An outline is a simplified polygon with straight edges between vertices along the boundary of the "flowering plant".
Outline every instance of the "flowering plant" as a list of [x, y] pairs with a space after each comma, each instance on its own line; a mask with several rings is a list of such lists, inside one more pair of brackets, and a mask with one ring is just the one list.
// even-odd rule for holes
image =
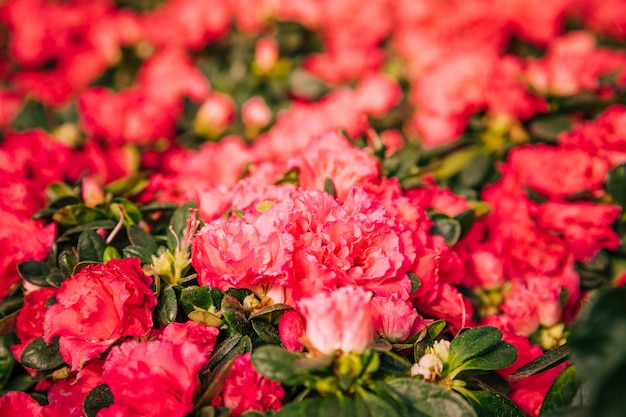
[[0, 5], [0, 415], [95, 417], [144, 416], [232, 417], [331, 415], [342, 416], [557, 417], [621, 416], [626, 362], [626, 292], [626, 5], [620, 0], [499, 1], [493, 0], [320, 0], [301, 2], [266, 0], [8, 0]]

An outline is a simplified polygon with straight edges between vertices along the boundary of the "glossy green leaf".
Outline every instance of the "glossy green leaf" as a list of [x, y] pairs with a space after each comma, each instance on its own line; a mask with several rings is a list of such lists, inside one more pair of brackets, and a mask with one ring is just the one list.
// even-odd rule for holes
[[104, 384], [100, 384], [91, 390], [87, 395], [83, 403], [83, 411], [87, 417], [95, 417], [99, 410], [108, 407], [113, 404], [114, 400], [113, 395], [108, 385]]
[[121, 256], [116, 248], [112, 246], [107, 246], [104, 251], [103, 256], [103, 263], [106, 263], [112, 259], [121, 259]]
[[142, 265], [152, 264], [152, 253], [146, 249], [142, 247], [136, 246], [127, 246], [122, 249], [122, 253], [125, 258], [139, 258]]
[[501, 342], [492, 349], [492, 350], [477, 357], [467, 360], [460, 365], [459, 369], [466, 371], [486, 371], [502, 369], [514, 363], [517, 357], [517, 349], [512, 345], [505, 342]]
[[421, 282], [418, 276], [414, 273], [408, 270], [407, 275], [409, 276], [411, 283], [411, 287], [410, 294], [414, 294], [419, 288], [421, 284]]
[[72, 275], [74, 269], [78, 263], [78, 260], [74, 254], [71, 250], [63, 250], [58, 256], [58, 264], [61, 271], [66, 278]]
[[543, 355], [523, 366], [512, 374], [508, 379], [511, 381], [517, 381], [552, 368], [564, 362], [567, 358], [569, 353], [569, 349], [567, 345], [564, 345], [545, 352]]
[[178, 207], [175, 203], [161, 202], [152, 202], [154, 203], [149, 203], [145, 205], [140, 206], [140, 210], [144, 213], [150, 213], [166, 211], [174, 211]]
[[459, 175], [459, 179], [462, 185], [469, 188], [476, 188], [481, 186], [486, 181], [493, 170], [493, 160], [489, 154], [485, 152], [479, 152], [473, 155], [465, 167], [461, 171]]
[[9, 380], [11, 376], [16, 362], [13, 354], [11, 351], [11, 346], [15, 343], [15, 339], [14, 335], [10, 334], [5, 334], [0, 337], [0, 391], [5, 387]]
[[446, 179], [451, 177], [462, 171], [466, 167], [479, 151], [479, 149], [475, 147], [468, 147], [452, 153], [441, 159], [439, 168], [433, 172], [438, 179]]
[[181, 304], [184, 310], [187, 314], [197, 310], [207, 310], [214, 305], [209, 288], [196, 286], [190, 286], [182, 289], [180, 297]]
[[250, 320], [253, 329], [260, 338], [267, 343], [276, 345], [280, 345], [281, 341], [277, 328], [273, 325], [266, 322], [262, 320]]
[[294, 308], [286, 304], [272, 304], [264, 307], [251, 313], [249, 317], [251, 319], [261, 319], [267, 321], [267, 322], [276, 324], [278, 319], [283, 312]]
[[212, 313], [205, 311], [197, 310], [195, 311], [191, 311], [188, 315], [189, 319], [199, 323], [206, 324], [204, 325], [212, 327], [221, 328], [224, 323], [222, 319], [216, 315]]
[[29, 99], [22, 108], [20, 112], [13, 120], [11, 124], [12, 129], [16, 131], [21, 131], [34, 128], [42, 128], [46, 130], [50, 130], [50, 125], [45, 113], [45, 107], [41, 102]]
[[64, 207], [55, 212], [53, 216], [53, 220], [64, 225], [78, 225], [106, 219], [106, 215], [101, 211], [89, 208], [81, 204], [73, 204]]
[[469, 402], [473, 407], [479, 417], [527, 417], [526, 413], [510, 400], [504, 396], [488, 391], [472, 391], [464, 389], [460, 392]]
[[145, 249], [152, 254], [156, 254], [158, 249], [158, 245], [152, 236], [140, 227], [134, 224], [129, 226], [127, 232], [131, 245], [144, 248]]
[[276, 181], [275, 185], [290, 184], [297, 186], [298, 186], [300, 181], [299, 178], [299, 168], [295, 168], [291, 170], [287, 172], [286, 172], [280, 180]]
[[[187, 219], [189, 219], [191, 215], [191, 209], [197, 209], [197, 204], [191, 201], [184, 204], [175, 210], [170, 221], [170, 225], [173, 231], [167, 233], [167, 245], [169, 249], [174, 250], [180, 241], [181, 245], [185, 238], [185, 233], [188, 226]], [[197, 219], [197, 211], [194, 218]]]
[[223, 362], [227, 356], [239, 343], [242, 340], [243, 336], [239, 334], [233, 334], [228, 337], [216, 346], [214, 351], [209, 360], [207, 367], [210, 369], [214, 369], [218, 363]]
[[326, 177], [324, 181], [324, 191], [330, 195], [334, 198], [337, 198], [337, 194], [336, 189], [334, 183], [331, 178]]
[[113, 194], [115, 196], [128, 196], [136, 194], [142, 190], [148, 183], [144, 176], [140, 174], [135, 174], [128, 177], [125, 177], [110, 183], [105, 186], [104, 189], [105, 192]]
[[102, 262], [104, 251], [107, 245], [104, 239], [98, 235], [94, 230], [84, 230], [79, 236], [77, 245], [78, 257], [78, 261], [87, 261]]
[[245, 310], [239, 301], [230, 295], [226, 295], [223, 299], [221, 305], [223, 320], [227, 323], [230, 328], [238, 333], [247, 334], [250, 330], [250, 324], [246, 316]]
[[63, 233], [63, 237], [67, 237], [74, 234], [79, 233], [86, 230], [96, 230], [103, 229], [112, 230], [116, 226], [116, 222], [107, 218], [106, 220], [98, 220], [78, 225], [67, 230]]
[[58, 269], [49, 267], [45, 262], [35, 261], [26, 261], [18, 264], [17, 269], [20, 276], [26, 281], [37, 286], [44, 287], [51, 287], [53, 286], [58, 287], [63, 279], [64, 278], [62, 272]]
[[409, 410], [408, 416], [416, 417], [477, 417], [476, 411], [458, 394], [438, 385], [410, 378], [396, 378], [387, 383], [402, 399]]
[[554, 380], [543, 401], [539, 415], [541, 417], [552, 414], [560, 409], [566, 409], [570, 407], [582, 384], [582, 380], [574, 366], [569, 366], [562, 371]]
[[471, 228], [473, 224], [476, 217], [475, 211], [472, 209], [468, 209], [454, 216], [454, 219], [458, 221], [461, 227], [461, 237], [465, 235]]
[[68, 184], [60, 182], [52, 182], [46, 187], [44, 192], [46, 197], [46, 201], [52, 202], [57, 200], [63, 197], [72, 197], [77, 198], [76, 192]]
[[562, 132], [570, 129], [572, 125], [572, 120], [568, 114], [556, 113], [552, 113], [544, 116], [536, 117], [530, 124], [530, 132], [532, 136], [543, 141], [556, 142], [559, 134]]
[[173, 287], [169, 287], [163, 288], [159, 297], [159, 303], [157, 307], [157, 316], [159, 321], [161, 325], [165, 326], [175, 320], [178, 313], [178, 306], [176, 294]]
[[448, 363], [451, 370], [456, 368], [468, 360], [485, 354], [498, 346], [502, 339], [502, 332], [496, 328], [488, 326], [481, 326], [472, 329], [468, 329], [461, 332], [451, 341], [448, 357]]
[[354, 401], [355, 403], [355, 417], [376, 417], [380, 416], [393, 417], [400, 417], [398, 410], [392, 405], [370, 392], [361, 389], [356, 392]]
[[252, 363], [257, 372], [265, 377], [279, 382], [286, 385], [302, 385], [309, 377], [305, 374], [299, 373], [293, 364], [299, 359], [298, 355], [291, 353], [281, 347], [268, 345], [262, 346], [254, 350], [251, 357]]
[[458, 241], [461, 236], [462, 228], [459, 221], [444, 214], [437, 213], [430, 217], [434, 223], [429, 232], [431, 234], [439, 235], [443, 237], [448, 245], [452, 246]]
[[610, 170], [607, 177], [606, 186], [607, 190], [611, 195], [615, 203], [623, 205], [626, 205], [626, 164], [622, 164]]
[[134, 204], [127, 200], [122, 198], [116, 198], [111, 201], [110, 205], [110, 209], [116, 220], [119, 220], [123, 210], [124, 219], [124, 223], [127, 227], [138, 224], [142, 219], [142, 214], [138, 207]]
[[41, 337], [39, 337], [27, 345], [19, 359], [20, 363], [25, 366], [40, 371], [46, 371], [55, 369], [63, 365], [64, 362], [59, 352], [58, 337], [52, 338], [49, 345], [45, 343]]

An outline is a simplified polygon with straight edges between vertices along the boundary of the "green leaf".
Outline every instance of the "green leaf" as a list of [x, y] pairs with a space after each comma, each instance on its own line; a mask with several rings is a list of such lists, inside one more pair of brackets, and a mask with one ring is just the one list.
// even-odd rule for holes
[[361, 389], [356, 391], [355, 400], [355, 415], [358, 417], [376, 417], [380, 416], [391, 417], [400, 417], [400, 415], [394, 406], [388, 403], [374, 394]]
[[48, 346], [43, 340], [41, 336], [27, 345], [19, 359], [20, 363], [25, 366], [40, 371], [46, 371], [55, 369], [65, 364], [59, 352], [58, 337], [52, 338], [50, 343]]
[[138, 224], [142, 219], [142, 214], [138, 207], [134, 204], [127, 200], [122, 198], [116, 198], [111, 201], [110, 206], [111, 213], [114, 215], [115, 219], [119, 221], [123, 209], [124, 217], [124, 224], [128, 227], [131, 225]]
[[114, 400], [113, 395], [108, 385], [104, 384], [100, 384], [91, 390], [87, 395], [83, 403], [83, 411], [87, 417], [95, 417], [99, 410], [106, 408], [113, 404]]
[[510, 400], [502, 395], [487, 391], [473, 391], [462, 389], [460, 392], [471, 404], [479, 417], [525, 417], [528, 415]]
[[218, 328], [222, 327], [224, 323], [221, 318], [214, 314], [210, 312], [206, 311], [197, 310], [189, 313], [188, 314], [189, 319], [199, 323], [205, 324], [205, 325]]
[[294, 308], [286, 304], [282, 304], [278, 303], [280, 304], [275, 304], [266, 306], [262, 308], [251, 313], [249, 317], [252, 321], [254, 319], [258, 320], [259, 319], [267, 321], [269, 323], [277, 324], [277, 321], [280, 316], [285, 311], [293, 309]]
[[568, 114], [554, 113], [536, 117], [530, 124], [529, 129], [532, 136], [543, 141], [547, 141], [557, 143], [558, 135], [562, 132], [570, 129], [572, 125], [572, 120]]
[[307, 399], [302, 401], [292, 402], [282, 407], [274, 416], [277, 417], [320, 417], [324, 416], [331, 417], [351, 417], [355, 416], [354, 405], [352, 399], [344, 397], [340, 398], [335, 396]]
[[416, 274], [408, 270], [407, 275], [409, 276], [411, 283], [411, 287], [410, 294], [414, 294], [419, 288], [421, 284], [420, 280]]
[[41, 102], [29, 99], [24, 106], [21, 111], [13, 120], [11, 124], [12, 129], [16, 131], [21, 131], [36, 128], [42, 128], [49, 131], [51, 128], [45, 113], [45, 107]]
[[77, 244], [78, 258], [79, 261], [87, 261], [102, 262], [104, 251], [107, 245], [104, 239], [98, 235], [94, 230], [85, 230], [79, 235]]
[[299, 356], [289, 352], [284, 348], [276, 346], [267, 345], [257, 348], [252, 353], [251, 360], [255, 370], [265, 377], [279, 382], [283, 384], [295, 386], [304, 384], [309, 378], [306, 374], [302, 374], [298, 372], [294, 364], [299, 358]]
[[44, 192], [46, 197], [46, 200], [51, 202], [56, 201], [63, 197], [70, 197], [77, 198], [76, 192], [68, 185], [66, 183], [58, 182], [52, 182], [46, 187]]
[[622, 164], [610, 170], [607, 176], [606, 186], [607, 190], [611, 195], [613, 199], [613, 201], [623, 206], [626, 205], [626, 164]]
[[161, 292], [159, 299], [159, 303], [157, 307], [157, 316], [160, 323], [164, 326], [174, 321], [175, 321], [178, 311], [178, 306], [177, 301], [176, 294], [173, 287], [165, 287]]
[[103, 263], [106, 263], [112, 259], [121, 259], [121, 256], [116, 248], [112, 246], [107, 246], [104, 251], [103, 256]]
[[207, 367], [213, 371], [218, 363], [223, 362], [227, 358], [229, 354], [239, 343], [242, 340], [243, 336], [239, 334], [233, 334], [228, 337], [224, 340], [218, 345], [216, 347], [208, 362]]
[[485, 152], [480, 152], [472, 156], [468, 163], [460, 172], [459, 177], [461, 184], [467, 188], [477, 188], [487, 181], [493, 169], [493, 160], [489, 154]]
[[9, 380], [13, 371], [16, 362], [13, 354], [11, 351], [11, 346], [15, 344], [15, 340], [14, 335], [10, 334], [5, 334], [0, 337], [0, 391], [5, 387]]
[[335, 186], [331, 178], [326, 177], [324, 181], [324, 191], [329, 194], [334, 198], [336, 199], [337, 198], [337, 194]]
[[223, 315], [222, 314], [223, 319], [228, 325], [232, 329], [238, 333], [243, 334], [247, 334], [250, 330], [250, 324], [246, 316], [245, 311], [239, 301], [227, 294], [223, 299], [221, 304]]
[[396, 378], [387, 383], [402, 399], [409, 410], [408, 416], [417, 417], [478, 417], [473, 408], [458, 394], [452, 391], [438, 385], [410, 378]]
[[167, 211], [174, 211], [178, 207], [175, 203], [159, 202], [155, 202], [140, 206], [140, 210], [144, 213], [149, 213]]
[[266, 342], [270, 344], [281, 345], [281, 340], [277, 328], [273, 325], [266, 322], [262, 320], [251, 320], [252, 327], [259, 337]]
[[143, 190], [148, 183], [144, 175], [140, 174], [136, 174], [126, 177], [125, 177], [110, 183], [103, 188], [106, 193], [110, 193], [115, 196], [128, 196], [136, 194]]
[[472, 209], [468, 209], [454, 216], [454, 219], [458, 221], [461, 227], [461, 237], [465, 235], [471, 228], [473, 224], [476, 217], [475, 211]]
[[489, 326], [482, 326], [471, 329], [468, 329], [459, 333], [450, 343], [448, 358], [448, 363], [451, 370], [456, 368], [468, 360], [479, 356], [485, 354], [498, 346], [502, 339], [502, 332], [496, 328]]
[[53, 220], [64, 225], [77, 225], [84, 224], [99, 220], [105, 220], [106, 216], [103, 212], [87, 207], [82, 204], [73, 204], [64, 207], [55, 212], [53, 216]]
[[433, 172], [438, 179], [446, 179], [451, 177], [462, 171], [472, 160], [479, 151], [478, 147], [468, 147], [452, 153], [440, 160], [440, 167]]
[[506, 367], [514, 363], [517, 357], [517, 349], [512, 345], [505, 342], [501, 342], [490, 351], [477, 357], [470, 359], [462, 363], [458, 369], [465, 371], [487, 371], [501, 369]]
[[298, 186], [300, 181], [299, 176], [299, 168], [295, 168], [285, 173], [281, 179], [275, 182], [275, 185], [290, 184], [297, 186]]
[[142, 247], [136, 246], [127, 246], [122, 249], [122, 253], [125, 258], [139, 258], [142, 265], [152, 264], [152, 254], [146, 249]]
[[446, 328], [447, 324], [446, 320], [439, 319], [427, 326], [428, 333], [430, 337], [434, 339]]
[[158, 245], [152, 236], [148, 233], [138, 226], [133, 224], [129, 226], [127, 232], [131, 245], [144, 248], [149, 252], [156, 255], [158, 249]]
[[508, 377], [511, 382], [523, 379], [527, 377], [544, 371], [552, 368], [562, 363], [567, 359], [569, 352], [568, 345], [564, 345], [545, 352], [543, 355], [523, 366]]
[[541, 417], [548, 415], [560, 409], [565, 409], [570, 407], [576, 395], [579, 391], [582, 384], [582, 380], [575, 368], [572, 366], [568, 366], [556, 377], [551, 386], [544, 399], [539, 415]]
[[0, 302], [0, 337], [13, 331], [15, 327], [15, 320], [20, 311], [22, 307], [25, 299], [21, 296], [9, 297], [4, 298]]
[[37, 286], [44, 287], [59, 287], [61, 282], [64, 278], [60, 270], [56, 268], [50, 268], [45, 262], [35, 261], [26, 261], [18, 264], [17, 269], [20, 276], [26, 281]]
[[170, 225], [175, 236], [170, 231], [167, 235], [167, 245], [169, 249], [174, 250], [177, 245], [177, 241], [181, 243], [184, 241], [188, 223], [187, 221], [191, 216], [190, 209], [196, 209], [195, 218], [197, 221], [197, 203], [191, 201], [184, 204], [175, 210], [170, 221]]
[[429, 232], [431, 234], [439, 235], [443, 237], [448, 245], [452, 246], [458, 241], [461, 236], [462, 228], [459, 221], [444, 214], [440, 213], [437, 213], [430, 217], [434, 223]]
[[190, 313], [197, 310], [202, 310], [206, 311], [214, 305], [209, 288], [196, 286], [194, 285], [182, 289], [180, 297], [180, 301], [185, 313], [189, 314]]
[[78, 264], [78, 260], [71, 250], [64, 250], [59, 254], [58, 259], [58, 263], [61, 271], [66, 278], [72, 275], [74, 268]]
[[63, 238], [86, 230], [96, 230], [103, 229], [112, 230], [117, 224], [112, 220], [108, 219], [106, 220], [98, 220], [78, 225], [67, 230], [63, 234]]

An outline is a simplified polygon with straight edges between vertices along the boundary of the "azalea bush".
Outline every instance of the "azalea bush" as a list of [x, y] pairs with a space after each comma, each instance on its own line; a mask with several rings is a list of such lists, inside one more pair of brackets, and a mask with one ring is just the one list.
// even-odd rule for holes
[[569, 417], [621, 416], [626, 374], [626, 119], [626, 3], [620, 0], [443, 0], [309, 0], [7, 0], [0, 7], [0, 415], [63, 417], [177, 416], [181, 417], [328, 416]]

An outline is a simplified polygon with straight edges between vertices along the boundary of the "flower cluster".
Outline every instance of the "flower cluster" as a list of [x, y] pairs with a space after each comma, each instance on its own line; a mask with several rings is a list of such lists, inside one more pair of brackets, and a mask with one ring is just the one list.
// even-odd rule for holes
[[593, 315], [581, 307], [590, 299], [626, 282], [626, 7], [623, 1], [451, 0], [321, 0], [289, 2], [270, 0], [14, 0], [0, 3], [0, 345], [0, 414], [49, 417], [302, 415], [308, 410], [331, 414], [366, 409], [385, 415], [482, 415], [534, 416], [569, 410], [602, 414], [612, 403], [599, 388], [571, 399], [552, 390], [582, 391], [586, 334], [577, 323], [593, 323]]

